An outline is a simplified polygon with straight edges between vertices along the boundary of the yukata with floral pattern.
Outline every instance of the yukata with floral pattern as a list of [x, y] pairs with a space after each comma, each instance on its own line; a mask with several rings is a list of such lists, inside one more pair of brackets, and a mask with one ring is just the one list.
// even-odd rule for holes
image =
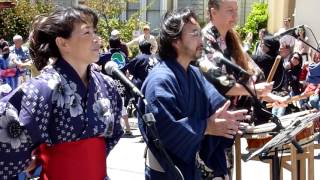
[[41, 75], [24, 84], [0, 101], [0, 179], [10, 179], [23, 170], [28, 166], [31, 160], [32, 151], [44, 143], [50, 146], [66, 142], [73, 142], [94, 137], [104, 137], [108, 153], [115, 146], [123, 133], [120, 123], [122, 103], [119, 95], [111, 78], [100, 73], [90, 64], [88, 74], [89, 82], [88, 87], [85, 87], [75, 70], [65, 60], [61, 59], [54, 64], [46, 67], [42, 71]]

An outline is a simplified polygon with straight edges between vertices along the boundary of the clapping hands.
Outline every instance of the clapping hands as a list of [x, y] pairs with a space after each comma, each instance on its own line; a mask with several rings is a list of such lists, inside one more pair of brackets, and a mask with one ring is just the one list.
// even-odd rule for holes
[[228, 111], [228, 109], [230, 105], [230, 101], [228, 101], [212, 115], [207, 119], [207, 127], [205, 133], [206, 134], [210, 135], [221, 136], [232, 139], [237, 133], [241, 134], [241, 130], [240, 132], [239, 129], [240, 124], [239, 120], [249, 119], [251, 117], [246, 113], [249, 111], [245, 110]]

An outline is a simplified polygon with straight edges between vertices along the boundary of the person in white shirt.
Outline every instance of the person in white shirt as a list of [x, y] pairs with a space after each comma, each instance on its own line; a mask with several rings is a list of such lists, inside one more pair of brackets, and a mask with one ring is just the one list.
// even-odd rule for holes
[[155, 54], [157, 52], [158, 48], [158, 44], [155, 37], [154, 36], [150, 34], [150, 26], [146, 25], [144, 26], [143, 27], [143, 34], [132, 40], [126, 44], [129, 47], [133, 45], [137, 45], [142, 42], [145, 41], [147, 41], [151, 43], [151, 50], [152, 54]]

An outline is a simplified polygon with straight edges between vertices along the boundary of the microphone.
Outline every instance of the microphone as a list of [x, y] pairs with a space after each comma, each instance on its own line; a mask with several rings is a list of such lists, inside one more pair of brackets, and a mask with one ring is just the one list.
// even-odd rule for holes
[[144, 99], [144, 96], [140, 90], [124, 75], [121, 70], [118, 69], [118, 64], [113, 61], [109, 61], [105, 64], [104, 68], [107, 74], [114, 77], [120, 81], [125, 87], [129, 88], [134, 95], [140, 97], [142, 99]]
[[227, 67], [228, 67], [234, 71], [234, 73], [240, 75], [238, 76], [246, 79], [250, 79], [249, 78], [251, 75], [242, 68], [239, 66], [235, 64], [228, 59], [224, 57], [224, 56], [221, 52], [217, 51], [213, 54], [213, 58], [217, 63], [221, 63], [223, 64]]
[[301, 25], [288, 29], [285, 31], [279, 34], [274, 36], [274, 38], [280, 38], [286, 35], [290, 35], [296, 38], [297, 36], [295, 32], [296, 30], [303, 27], [308, 27], [305, 25]]

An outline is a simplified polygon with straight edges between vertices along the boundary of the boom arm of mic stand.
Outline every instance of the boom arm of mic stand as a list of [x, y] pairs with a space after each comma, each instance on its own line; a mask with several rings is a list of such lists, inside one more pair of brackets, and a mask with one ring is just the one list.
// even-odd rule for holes
[[[138, 108], [137, 103], [134, 103], [134, 107], [135, 107], [138, 113], [138, 116], [140, 116], [148, 129], [149, 130], [152, 141], [156, 147], [164, 157], [168, 163], [170, 171], [171, 169], [175, 179], [176, 180], [184, 180], [184, 178], [181, 172], [178, 168], [173, 162], [172, 160], [163, 146], [160, 140], [158, 132], [155, 125], [156, 120], [155, 119], [152, 113], [143, 114], [141, 110]], [[140, 98], [141, 102], [142, 100], [146, 108], [148, 105], [148, 103], [145, 98]]]

